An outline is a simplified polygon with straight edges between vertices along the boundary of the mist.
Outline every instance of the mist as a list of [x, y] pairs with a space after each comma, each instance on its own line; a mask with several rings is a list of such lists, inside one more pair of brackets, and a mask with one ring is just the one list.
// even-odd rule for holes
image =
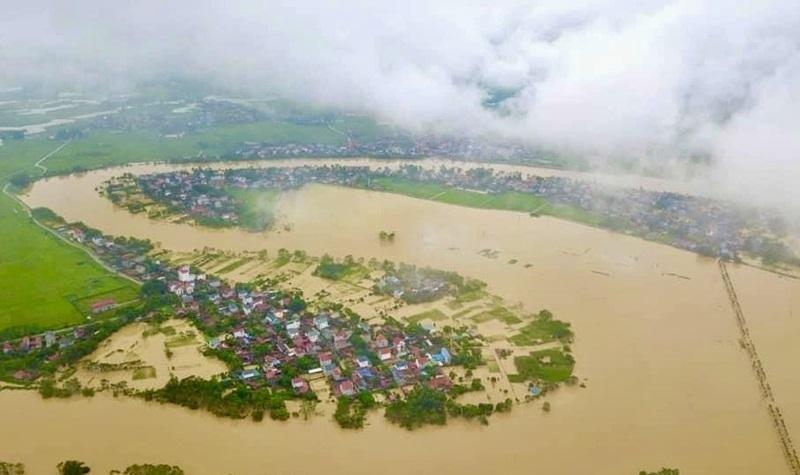
[[140, 81], [178, 74], [249, 95], [279, 95], [296, 101], [362, 112], [415, 132], [458, 134], [516, 140], [590, 158], [600, 167], [611, 158], [633, 159], [642, 170], [661, 170], [685, 178], [687, 165], [702, 156], [712, 163], [705, 175], [721, 194], [783, 207], [800, 202], [800, 121], [795, 105], [800, 104], [800, 1], [772, 0], [744, 4], [731, 1], [607, 1], [473, 2], [242, 1], [105, 2], [97, 0], [31, 1], [7, 5], [0, 21], [0, 86], [8, 87], [31, 82], [51, 84], [55, 87], [125, 91]]

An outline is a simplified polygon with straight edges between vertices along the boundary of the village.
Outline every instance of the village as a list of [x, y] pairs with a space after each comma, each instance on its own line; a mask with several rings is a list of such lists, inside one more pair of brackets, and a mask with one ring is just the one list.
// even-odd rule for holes
[[751, 209], [708, 198], [640, 189], [624, 189], [561, 177], [544, 177], [477, 168], [442, 167], [431, 169], [405, 164], [397, 170], [386, 167], [375, 170], [364, 166], [327, 166], [280, 168], [213, 170], [204, 169], [137, 176], [134, 183], [114, 181], [107, 186], [106, 192], [115, 202], [135, 211], [143, 210], [141, 201], [125, 200], [131, 189], [140, 190], [148, 199], [173, 213], [190, 216], [199, 223], [220, 226], [237, 226], [247, 204], [230, 190], [260, 190], [281, 191], [299, 188], [308, 183], [316, 183], [384, 190], [386, 180], [403, 180], [423, 184], [430, 183], [470, 192], [497, 196], [507, 193], [519, 193], [545, 199], [541, 206], [528, 210], [532, 217], [548, 213], [660, 242], [701, 254], [736, 261], [746, 255], [761, 258], [765, 263], [794, 262], [798, 259], [779, 237], [786, 231], [783, 218], [773, 212]]
[[[108, 298], [95, 299], [87, 307], [89, 323], [75, 327], [4, 341], [0, 368], [6, 369], [3, 378], [27, 383], [88, 353], [104, 338], [150, 309], [165, 308], [174, 316], [190, 320], [205, 336], [206, 354], [224, 361], [229, 369], [228, 376], [254, 390], [261, 388], [289, 392], [300, 398], [315, 397], [312, 383], [327, 381], [327, 393], [335, 397], [352, 397], [362, 393], [377, 393], [398, 388], [409, 390], [420, 385], [440, 392], [467, 387], [452, 379], [452, 369], [459, 366], [473, 368], [482, 363], [480, 335], [466, 328], [437, 327], [433, 322], [403, 322], [386, 315], [380, 323], [368, 322], [341, 305], [312, 310], [302, 297], [273, 288], [263, 288], [250, 284], [231, 284], [189, 265], [173, 266], [161, 261], [149, 242], [132, 239], [112, 238], [80, 223], [65, 224], [52, 218], [49, 223], [64, 238], [83, 246], [121, 274], [141, 282], [144, 308]], [[433, 301], [451, 292], [454, 285], [464, 285], [464, 280], [456, 274], [401, 265], [375, 282], [375, 292], [399, 298], [411, 296], [414, 301]], [[15, 367], [15, 362], [25, 362], [27, 367]], [[40, 216], [51, 216], [42, 210], [36, 210]]]

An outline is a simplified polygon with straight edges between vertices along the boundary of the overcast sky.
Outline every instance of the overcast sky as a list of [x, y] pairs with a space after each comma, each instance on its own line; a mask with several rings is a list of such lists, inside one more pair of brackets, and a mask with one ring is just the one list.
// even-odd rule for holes
[[[714, 172], [721, 185], [743, 194], [767, 192], [774, 202], [800, 199], [800, 0], [723, 1], [719, 0], [661, 1], [417, 1], [179, 1], [31, 0], [5, 3], [0, 21], [0, 84], [13, 85], [29, 79], [121, 87], [139, 80], [174, 72], [257, 94], [277, 93], [299, 101], [309, 101], [363, 111], [414, 130], [434, 130], [500, 135], [596, 157], [628, 155], [647, 163], [671, 163], [693, 152], [709, 152], [717, 165]], [[497, 109], [483, 107], [487, 91], [500, 89], [515, 93]]]

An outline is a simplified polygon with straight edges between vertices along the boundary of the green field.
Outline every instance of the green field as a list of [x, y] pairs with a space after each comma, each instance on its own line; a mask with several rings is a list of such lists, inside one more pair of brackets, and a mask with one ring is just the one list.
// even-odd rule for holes
[[[96, 263], [83, 251], [64, 242], [36, 225], [19, 203], [5, 194], [0, 194], [0, 228], [4, 241], [0, 249], [0, 336], [10, 336], [82, 323], [87, 319], [79, 308], [83, 302], [90, 302], [91, 296], [112, 292], [129, 300], [137, 295], [137, 286], [129, 281], [111, 274]], [[38, 159], [57, 147], [60, 143], [42, 139], [33, 139], [22, 141], [8, 141], [0, 149], [0, 188], [4, 187], [12, 175], [22, 172], [35, 176], [38, 170], [32, 167]]]
[[135, 284], [109, 273], [97, 264], [84, 252], [60, 240], [35, 225], [18, 203], [3, 194], [0, 198], [0, 222], [4, 243], [0, 248], [0, 335], [18, 335], [29, 331], [50, 329], [85, 322], [85, 316], [74, 303], [91, 296], [112, 291], [125, 293], [127, 297], [135, 296], [137, 292]]
[[67, 173], [76, 170], [91, 169], [137, 162], [168, 160], [185, 161], [196, 160], [198, 154], [203, 153], [210, 156], [223, 155], [231, 151], [238, 145], [248, 141], [270, 143], [314, 143], [337, 144], [345, 143], [346, 138], [322, 125], [302, 125], [273, 121], [265, 121], [247, 124], [236, 124], [205, 128], [178, 138], [168, 138], [155, 131], [145, 130], [125, 132], [89, 131], [84, 138], [74, 141], [46, 162], [49, 174]]
[[514, 211], [546, 215], [596, 226], [603, 224], [603, 218], [588, 211], [570, 205], [550, 203], [545, 199], [529, 193], [516, 192], [488, 193], [459, 189], [434, 183], [392, 178], [377, 178], [372, 181], [378, 190], [445, 203], [476, 208]]
[[521, 346], [531, 346], [556, 340], [569, 341], [573, 335], [570, 324], [553, 318], [551, 313], [547, 311], [542, 311], [537, 315], [536, 319], [520, 329], [520, 333], [510, 337], [509, 340], [516, 345]]
[[138, 287], [127, 284], [115, 289], [101, 291], [97, 293], [80, 297], [72, 301], [73, 305], [81, 314], [89, 316], [92, 314], [92, 305], [97, 302], [104, 300], [114, 300], [117, 305], [128, 304], [138, 301], [139, 296]]
[[509, 380], [513, 382], [519, 382], [539, 380], [549, 382], [563, 382], [570, 378], [574, 365], [574, 360], [572, 356], [556, 349], [550, 349], [530, 353], [528, 356], [518, 356], [514, 358], [514, 363], [517, 369], [518, 374], [514, 375], [509, 375]]
[[493, 320], [499, 320], [509, 325], [520, 323], [522, 320], [515, 314], [506, 308], [501, 306], [498, 306], [485, 312], [482, 312], [470, 318], [476, 323], [484, 323]]

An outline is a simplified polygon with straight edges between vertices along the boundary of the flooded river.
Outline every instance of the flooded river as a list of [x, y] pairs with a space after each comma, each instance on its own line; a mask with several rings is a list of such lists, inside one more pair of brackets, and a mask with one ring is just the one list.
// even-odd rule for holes
[[[546, 217], [532, 218], [520, 213], [464, 208], [384, 193], [315, 185], [282, 196], [277, 215], [292, 231], [250, 233], [152, 221], [116, 208], [94, 190], [106, 179], [122, 172], [167, 171], [168, 165], [141, 165], [37, 182], [24, 200], [32, 206], [47, 206], [70, 221], [80, 221], [111, 234], [148, 238], [172, 250], [212, 248], [231, 250], [303, 249], [313, 255], [372, 257], [448, 269], [487, 281], [491, 292], [533, 310], [547, 308], [574, 325], [577, 376], [588, 379], [586, 389], [566, 388], [551, 396], [552, 412], [545, 414], [535, 404], [517, 408], [508, 416], [494, 418], [488, 428], [454, 421], [450, 426], [411, 433], [385, 424], [379, 414], [372, 415], [370, 428], [358, 433], [343, 432], [323, 418], [280, 424], [225, 421], [183, 409], [101, 397], [90, 401], [42, 401], [34, 393], [0, 392], [0, 419], [16, 431], [1, 437], [0, 457], [48, 467], [65, 457], [81, 458], [104, 470], [136, 461], [174, 462], [197, 474], [308, 473], [319, 469], [333, 473], [460, 473], [633, 474], [644, 468], [677, 467], [685, 474], [780, 474], [789, 473], [748, 359], [738, 344], [739, 332], [716, 263], [670, 247]], [[800, 352], [796, 344], [799, 283], [753, 269], [730, 269], [754, 335], [790, 431], [800, 423], [800, 382], [791, 367]], [[389, 246], [378, 239], [379, 230], [396, 231], [396, 242]], [[499, 252], [494, 260], [479, 254], [485, 248]]]

